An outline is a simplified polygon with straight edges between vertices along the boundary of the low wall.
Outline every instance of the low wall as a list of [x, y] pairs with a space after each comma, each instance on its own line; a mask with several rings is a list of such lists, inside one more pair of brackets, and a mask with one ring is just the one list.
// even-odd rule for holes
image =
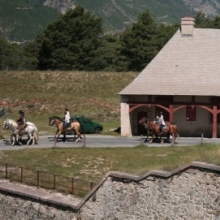
[[18, 219], [72, 219], [99, 220], [103, 219], [108, 220], [112, 219], [123, 220], [127, 219], [131, 220], [141, 219], [139, 220], [154, 219], [201, 219], [220, 219], [220, 167], [210, 164], [194, 162], [170, 172], [160, 171], [151, 171], [142, 176], [137, 176], [119, 172], [109, 172], [103, 179], [86, 197], [76, 208], [76, 210], [63, 210], [59, 207], [53, 207], [44, 204], [40, 204], [23, 198], [17, 198], [11, 195], [0, 194], [0, 217], [5, 216], [4, 220], [10, 219], [16, 213]]

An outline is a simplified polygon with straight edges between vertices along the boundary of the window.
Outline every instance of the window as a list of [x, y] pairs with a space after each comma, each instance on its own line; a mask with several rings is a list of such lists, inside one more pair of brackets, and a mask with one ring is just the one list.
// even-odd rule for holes
[[186, 109], [186, 121], [196, 121], [196, 107], [194, 106], [187, 106]]

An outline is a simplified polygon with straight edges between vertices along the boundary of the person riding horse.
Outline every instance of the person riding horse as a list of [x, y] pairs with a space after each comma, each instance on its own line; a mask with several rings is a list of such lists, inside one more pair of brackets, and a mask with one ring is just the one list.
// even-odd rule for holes
[[64, 129], [66, 129], [68, 124], [70, 123], [70, 114], [67, 108], [65, 108], [65, 113], [64, 111], [65, 116], [64, 121]]
[[22, 136], [23, 132], [23, 130], [26, 126], [27, 118], [26, 120], [25, 113], [21, 110], [19, 110], [19, 112], [20, 116], [18, 120], [17, 118], [17, 121], [16, 121], [18, 125], [19, 135], [20, 136]]
[[158, 120], [158, 122], [160, 126], [159, 128], [162, 135], [164, 127], [166, 126], [163, 115], [163, 112], [160, 112]]

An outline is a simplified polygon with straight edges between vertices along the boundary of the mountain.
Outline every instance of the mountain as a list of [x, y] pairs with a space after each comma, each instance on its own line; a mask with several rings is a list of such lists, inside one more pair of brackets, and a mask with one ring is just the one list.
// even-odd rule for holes
[[199, 10], [205, 12], [208, 17], [212, 17], [217, 16], [220, 12], [220, 0], [180, 0], [176, 1], [172, 0], [15, 0], [0, 0], [0, 37], [2, 37], [9, 41], [27, 41], [35, 38], [37, 34], [43, 31], [48, 24], [56, 20], [57, 16], [61, 13], [65, 13], [66, 11], [79, 5], [83, 6], [87, 10], [104, 19], [104, 31], [115, 31], [124, 29], [127, 26], [136, 21], [138, 16], [145, 11], [148, 10], [153, 18], [158, 22], [169, 24], [179, 22], [181, 17], [188, 15], [194, 16]]

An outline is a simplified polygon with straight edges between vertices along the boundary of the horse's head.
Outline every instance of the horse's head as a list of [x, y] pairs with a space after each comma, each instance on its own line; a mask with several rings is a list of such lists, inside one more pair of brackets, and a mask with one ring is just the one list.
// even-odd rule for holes
[[9, 121], [4, 121], [3, 128], [3, 129], [8, 130], [9, 130], [10, 126], [8, 122]]
[[49, 126], [53, 126], [54, 124], [54, 117], [49, 117]]
[[148, 121], [147, 117], [143, 117], [139, 120], [139, 124], [145, 125], [144, 124]]
[[12, 123], [10, 123], [10, 120], [5, 120], [7, 121], [4, 121], [3, 129], [8, 130], [12, 128]]
[[58, 124], [63, 121], [62, 120], [61, 118], [56, 116], [51, 116], [53, 117], [49, 117], [49, 126], [53, 126], [55, 123], [57, 125]]

